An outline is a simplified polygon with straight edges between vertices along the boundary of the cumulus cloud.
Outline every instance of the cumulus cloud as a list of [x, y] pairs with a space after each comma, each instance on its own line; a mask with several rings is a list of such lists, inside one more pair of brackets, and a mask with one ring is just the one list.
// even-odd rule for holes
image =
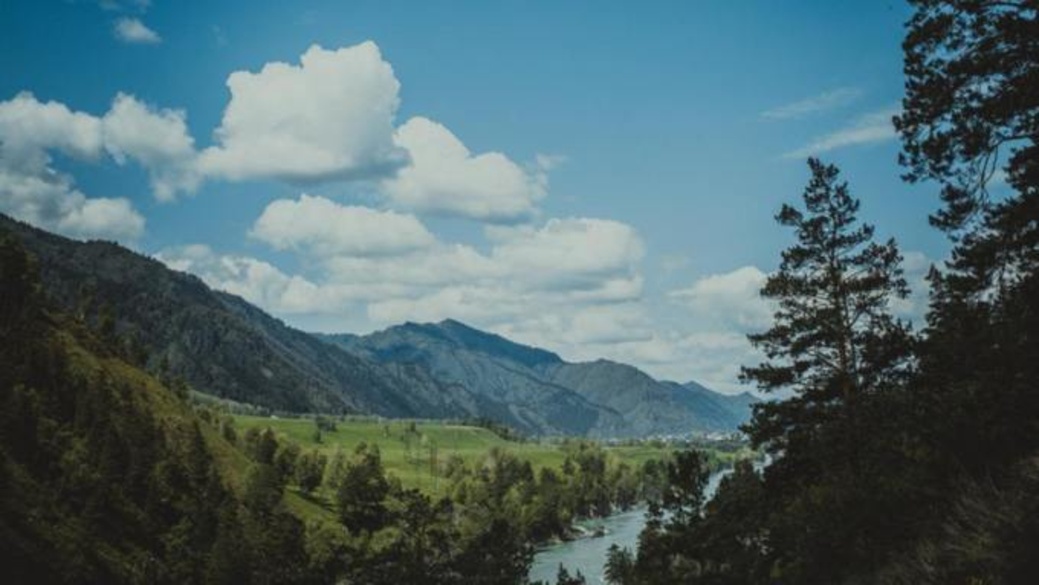
[[49, 159], [46, 151], [50, 149], [59, 150], [71, 156], [84, 159], [95, 159], [101, 154], [103, 143], [100, 119], [88, 114], [72, 111], [65, 105], [55, 101], [39, 102], [32, 93], [22, 92], [10, 100], [0, 103], [0, 135], [5, 162], [10, 165], [20, 164], [35, 166], [46, 163]]
[[891, 119], [899, 113], [899, 108], [893, 107], [861, 116], [851, 124], [834, 132], [819, 137], [802, 147], [784, 154], [782, 158], [793, 159], [799, 159], [817, 155], [844, 147], [883, 142], [896, 139], [896, 133]]
[[650, 345], [654, 347], [660, 361], [656, 368], [662, 375], [680, 379], [694, 375], [697, 381], [713, 389], [725, 392], [743, 392], [751, 389], [738, 383], [739, 366], [757, 364], [763, 357], [747, 340], [746, 334], [764, 331], [771, 325], [775, 304], [759, 296], [768, 274], [754, 266], [744, 266], [725, 273], [703, 276], [688, 287], [667, 293], [671, 299], [685, 308], [691, 321], [685, 333], [661, 336]]
[[100, 238], [124, 241], [135, 239], [143, 233], [145, 221], [128, 200], [115, 198], [89, 198], [74, 187], [70, 179], [47, 168], [39, 169], [11, 169], [0, 163], [0, 211], [28, 223], [75, 238]]
[[124, 240], [137, 238], [144, 230], [144, 219], [126, 199], [106, 198], [89, 198], [76, 188], [73, 179], [53, 169], [49, 151], [55, 150], [79, 159], [96, 160], [104, 152], [103, 124], [98, 118], [71, 110], [57, 102], [40, 102], [31, 94], [23, 93], [8, 101], [0, 102], [0, 211], [32, 224], [78, 238], [109, 238]]
[[634, 277], [637, 264], [644, 256], [644, 246], [636, 231], [632, 227], [617, 221], [587, 218], [553, 219], [538, 229], [528, 226], [516, 228], [488, 228], [487, 234], [495, 243], [491, 256], [499, 264], [510, 267], [517, 274], [525, 274], [531, 282], [555, 288], [583, 290], [600, 287], [604, 282], [619, 276]]
[[400, 287], [401, 292], [393, 296], [414, 298], [430, 291], [456, 285], [487, 286], [505, 276], [505, 271], [488, 257], [468, 245], [437, 242], [435, 245], [406, 254], [388, 257], [335, 256], [324, 262], [330, 280], [371, 284], [390, 283]]
[[298, 200], [280, 199], [269, 204], [255, 223], [250, 233], [253, 237], [265, 242], [280, 250], [291, 249], [311, 252], [322, 257], [341, 254], [352, 256], [381, 256], [401, 253], [433, 245], [434, 237], [414, 216], [356, 206], [343, 206], [328, 199], [302, 194]]
[[383, 193], [396, 205], [409, 209], [447, 215], [456, 215], [490, 221], [508, 221], [529, 217], [534, 213], [537, 202], [546, 195], [548, 169], [556, 163], [555, 158], [540, 156], [534, 170], [525, 170], [501, 153], [492, 152], [475, 155], [450, 131], [442, 125], [423, 117], [413, 117], [395, 132], [395, 142], [408, 152], [411, 162], [394, 177], [383, 181]]
[[638, 267], [644, 248], [634, 228], [618, 222], [587, 218], [552, 219], [538, 227], [488, 229], [491, 248], [483, 254], [468, 246], [442, 243], [405, 256], [384, 259], [336, 258], [328, 262], [329, 277], [331, 281], [394, 282], [401, 287], [393, 294], [369, 298], [364, 307], [370, 325], [380, 327], [407, 321], [436, 321], [446, 318], [460, 319], [521, 341], [570, 352], [585, 345], [599, 347], [648, 339], [653, 328], [642, 304], [642, 278]]
[[[533, 292], [550, 293], [567, 302], [621, 302], [640, 296], [642, 280], [637, 267], [643, 253], [643, 243], [633, 228], [619, 222], [587, 218], [553, 219], [538, 227], [488, 229], [492, 245], [486, 254], [466, 245], [439, 241], [412, 216], [357, 207], [342, 206], [325, 199], [305, 196], [298, 201], [287, 200], [273, 203], [255, 224], [252, 234], [279, 249], [293, 249], [305, 255], [308, 263], [322, 265], [330, 281], [363, 283], [393, 283], [408, 288], [407, 301], [419, 304], [432, 292], [445, 295], [443, 289], [456, 286], [491, 290], [503, 289], [516, 296]], [[378, 225], [381, 221], [384, 227], [398, 223], [403, 226], [396, 235], [382, 234], [385, 229], [361, 229], [360, 224]], [[357, 231], [338, 229], [340, 223], [358, 226]]]
[[[500, 152], [473, 153], [449, 129], [426, 118], [416, 117], [396, 129], [393, 124], [399, 104], [400, 84], [374, 42], [331, 50], [312, 45], [296, 64], [268, 62], [258, 72], [236, 71], [227, 78], [230, 97], [212, 145], [197, 151], [183, 110], [156, 108], [120, 92], [103, 118], [74, 111], [59, 103], [40, 104], [33, 99], [12, 101], [9, 108], [7, 158], [38, 156], [48, 150], [60, 150], [82, 158], [96, 158], [107, 152], [120, 165], [132, 160], [148, 170], [153, 194], [161, 201], [171, 201], [182, 193], [194, 193], [205, 178], [240, 181], [272, 179], [297, 184], [328, 182], [363, 182], [375, 188], [391, 208], [417, 213], [454, 216], [501, 224], [536, 218], [538, 202], [547, 195], [548, 171], [563, 161], [560, 156], [537, 155], [533, 163], [524, 168]], [[32, 116], [24, 116], [14, 110], [34, 109]]]
[[[642, 279], [637, 267], [643, 252], [641, 240], [632, 228], [618, 222], [587, 218], [553, 219], [538, 227], [496, 228], [485, 253], [472, 246], [437, 240], [412, 216], [342, 205], [319, 197], [302, 196], [298, 199], [272, 202], [253, 228], [252, 235], [277, 248], [292, 250], [312, 269], [312, 277], [292, 276], [259, 259], [219, 255], [206, 248], [163, 251], [160, 257], [172, 266], [196, 273], [212, 286], [241, 295], [276, 313], [308, 315], [323, 328], [338, 315], [362, 315], [367, 328], [380, 327], [407, 321], [436, 321], [452, 317], [505, 333], [550, 329], [561, 343], [626, 342], [649, 338], [651, 329], [641, 307]], [[389, 230], [404, 239], [386, 240]], [[389, 227], [399, 221], [404, 229]]]
[[200, 179], [195, 167], [196, 156], [193, 139], [188, 132], [185, 113], [180, 110], [163, 109], [155, 110], [140, 102], [130, 95], [118, 93], [109, 111], [102, 120], [104, 142], [107, 152], [120, 164], [124, 164], [127, 158], [132, 158], [148, 169], [153, 193], [159, 200], [166, 201], [174, 199], [178, 192], [194, 192], [198, 186]]
[[534, 217], [538, 202], [547, 195], [547, 173], [561, 158], [539, 155], [527, 169], [498, 152], [473, 153], [446, 127], [425, 117], [415, 117], [398, 127], [394, 126], [399, 100], [400, 84], [376, 44], [371, 41], [330, 51], [314, 44], [300, 58], [299, 64], [269, 62], [258, 72], [236, 71], [226, 80], [231, 96], [215, 136], [215, 144], [201, 151], [198, 169], [202, 175], [234, 181], [272, 179], [298, 184], [340, 181], [371, 181], [392, 208], [420, 213], [464, 217], [483, 221], [507, 223]]
[[761, 113], [762, 118], [781, 120], [802, 118], [817, 113], [837, 108], [849, 104], [859, 98], [863, 94], [860, 89], [852, 87], [843, 87], [828, 91], [791, 103], [767, 110]]
[[157, 44], [162, 42], [160, 35], [145, 25], [140, 19], [131, 17], [126, 17], [118, 19], [115, 23], [113, 31], [115, 38], [125, 43], [132, 44]]
[[763, 330], [769, 326], [774, 308], [759, 295], [768, 275], [755, 266], [745, 266], [727, 273], [706, 276], [696, 281], [690, 287], [670, 292], [669, 296], [683, 304], [693, 311], [702, 322], [719, 324], [725, 328], [742, 332], [750, 332]]
[[374, 42], [329, 51], [314, 44], [301, 56], [299, 65], [277, 62], [268, 63], [257, 73], [237, 70], [226, 80], [231, 96], [215, 135], [217, 144], [201, 152], [201, 168], [205, 174], [232, 180], [270, 178], [300, 183], [390, 176], [408, 161], [406, 152], [394, 142], [393, 120], [399, 104], [399, 84], [389, 63], [384, 61]]
[[154, 195], [161, 200], [170, 200], [180, 192], [192, 192], [198, 187], [199, 177], [195, 170], [195, 152], [183, 111], [155, 110], [126, 94], [118, 93], [107, 113], [100, 117], [70, 110], [66, 105], [54, 101], [42, 102], [30, 93], [24, 92], [0, 104], [0, 189], [5, 195], [0, 203], [4, 211], [31, 223], [75, 237], [107, 237], [123, 240], [137, 238], [144, 230], [144, 220], [127, 199], [91, 198], [77, 189], [73, 178], [54, 169], [51, 153], [56, 151], [80, 160], [99, 162], [107, 154], [120, 165], [132, 159], [147, 169]]
[[253, 258], [242, 256], [216, 254], [206, 245], [190, 245], [165, 249], [157, 254], [156, 258], [172, 269], [195, 274], [213, 288], [240, 296], [250, 302], [276, 313], [291, 314], [311, 311], [325, 303], [335, 305], [338, 301], [333, 290], [323, 288], [300, 276], [288, 275], [269, 263]]

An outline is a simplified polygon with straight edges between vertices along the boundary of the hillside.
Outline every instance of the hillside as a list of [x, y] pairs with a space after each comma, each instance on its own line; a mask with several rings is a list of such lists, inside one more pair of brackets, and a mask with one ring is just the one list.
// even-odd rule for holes
[[284, 510], [281, 488], [272, 489], [262, 506], [248, 497], [257, 491], [248, 459], [193, 410], [184, 398], [121, 357], [115, 347], [75, 319], [53, 311], [45, 302], [33, 275], [34, 265], [19, 247], [0, 237], [0, 364], [0, 542], [0, 561], [15, 581], [27, 583], [71, 583], [300, 582], [307, 581], [302, 523]]

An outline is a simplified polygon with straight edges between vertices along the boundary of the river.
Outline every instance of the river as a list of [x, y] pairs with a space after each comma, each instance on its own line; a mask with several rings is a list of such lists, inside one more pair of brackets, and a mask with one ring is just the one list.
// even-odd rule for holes
[[[628, 548], [635, 552], [638, 536], [645, 524], [645, 507], [641, 507], [585, 523], [586, 526], [600, 526], [605, 529], [605, 535], [600, 537], [588, 537], [546, 546], [536, 552], [528, 575], [531, 582], [540, 580], [555, 585], [559, 565], [563, 564], [572, 575], [578, 570], [583, 574], [590, 585], [605, 583], [604, 568], [607, 552], [612, 544]], [[705, 488], [705, 495], [708, 499], [713, 496], [722, 478], [732, 470], [726, 468], [711, 475]]]

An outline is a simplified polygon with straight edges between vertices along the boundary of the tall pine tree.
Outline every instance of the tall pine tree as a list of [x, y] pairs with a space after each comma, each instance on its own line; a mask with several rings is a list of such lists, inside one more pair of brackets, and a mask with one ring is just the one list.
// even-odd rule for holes
[[766, 488], [772, 512], [769, 523], [771, 563], [788, 582], [834, 582], [867, 566], [885, 545], [883, 531], [875, 525], [886, 494], [871, 482], [878, 466], [877, 438], [891, 413], [888, 398], [899, 393], [910, 370], [911, 333], [907, 325], [890, 314], [891, 301], [909, 294], [900, 266], [901, 257], [894, 241], [874, 242], [874, 227], [858, 221], [859, 201], [852, 197], [837, 168], [810, 158], [811, 179], [803, 194], [803, 207], [784, 205], [775, 219], [795, 232], [796, 243], [783, 252], [779, 270], [768, 277], [761, 294], [776, 304], [773, 327], [749, 338], [768, 358], [766, 362], [742, 369], [742, 380], [756, 383], [765, 392], [785, 391], [790, 397], [756, 405], [753, 421], [745, 428], [755, 445], [765, 447], [776, 459], [766, 472]]
[[851, 197], [846, 182], [840, 182], [838, 168], [809, 158], [812, 177], [803, 195], [804, 210], [785, 204], [776, 217], [779, 224], [794, 229], [798, 243], [783, 252], [780, 270], [769, 277], [760, 294], [778, 304], [771, 330], [749, 336], [751, 343], [764, 352], [769, 361], [742, 370], [742, 380], [756, 383], [765, 393], [785, 389], [795, 393], [791, 399], [760, 404], [749, 431], [754, 442], [777, 453], [796, 452], [801, 441], [810, 441], [820, 426], [853, 416], [862, 398], [902, 382], [907, 372], [911, 336], [907, 325], [891, 316], [890, 300], [909, 295], [900, 265], [901, 257], [893, 239], [881, 244], [873, 241], [874, 227], [858, 221], [859, 201]]

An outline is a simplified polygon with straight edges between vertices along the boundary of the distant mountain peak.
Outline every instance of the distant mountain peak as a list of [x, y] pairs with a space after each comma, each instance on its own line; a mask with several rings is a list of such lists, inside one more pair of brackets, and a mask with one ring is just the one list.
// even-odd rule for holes
[[479, 331], [479, 330], [453, 318], [447, 318], [442, 320], [436, 324], [441, 327], [458, 328], [470, 330], [475, 331]]
[[435, 323], [423, 323], [407, 322], [402, 325], [391, 327], [373, 334], [372, 337], [387, 337], [403, 331], [439, 340], [464, 349], [514, 361], [529, 367], [551, 364], [562, 363], [562, 358], [553, 352], [515, 342], [496, 334], [478, 329], [455, 319], [448, 318]]

